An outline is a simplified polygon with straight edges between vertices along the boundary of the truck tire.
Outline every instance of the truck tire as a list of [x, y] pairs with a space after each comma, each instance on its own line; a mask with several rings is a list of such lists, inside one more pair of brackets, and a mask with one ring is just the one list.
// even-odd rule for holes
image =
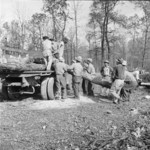
[[54, 100], [55, 99], [54, 90], [54, 78], [52, 77], [50, 78], [49, 78], [47, 86], [47, 91], [48, 99], [50, 100]]
[[48, 100], [47, 89], [48, 82], [49, 78], [46, 78], [42, 81], [41, 86], [41, 96], [43, 100]]

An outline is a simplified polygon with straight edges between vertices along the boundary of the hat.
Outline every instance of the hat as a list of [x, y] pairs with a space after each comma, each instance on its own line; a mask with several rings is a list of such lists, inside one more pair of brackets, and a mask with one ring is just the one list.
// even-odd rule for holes
[[127, 61], [124, 60], [122, 63], [123, 66], [126, 66], [127, 65]]
[[117, 59], [116, 58], [116, 62], [122, 64], [123, 61], [125, 61], [121, 58]]
[[80, 62], [82, 61], [82, 57], [80, 56], [79, 56], [75, 59]]
[[47, 36], [43, 36], [43, 38], [42, 36], [43, 40], [49, 39], [49, 37]]
[[109, 63], [109, 61], [107, 60], [105, 60], [104, 63]]
[[87, 61], [91, 63], [92, 63], [92, 59], [90, 58], [88, 58]]
[[64, 62], [64, 58], [62, 57], [60, 57], [59, 60], [60, 62]]

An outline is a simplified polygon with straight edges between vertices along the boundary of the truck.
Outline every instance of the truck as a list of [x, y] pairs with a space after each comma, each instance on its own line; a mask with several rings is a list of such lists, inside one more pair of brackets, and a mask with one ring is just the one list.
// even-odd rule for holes
[[2, 84], [1, 86], [2, 100], [17, 100], [21, 99], [23, 95], [29, 95], [40, 94], [42, 99], [45, 100], [54, 100], [55, 98], [55, 92], [53, 91], [56, 91], [55, 84], [55, 72], [51, 71], [23, 71], [21, 72], [5, 72], [0, 74], [1, 78], [1, 82]]
[[[20, 71], [16, 70], [12, 71], [1, 70], [0, 73], [1, 83], [1, 87], [0, 89], [2, 94], [2, 98], [1, 101], [4, 100], [15, 100], [22, 99], [23, 95], [35, 95], [40, 94], [42, 99], [45, 100], [52, 100], [55, 98], [55, 94], [56, 88], [54, 82], [55, 84], [55, 72], [53, 71]], [[42, 51], [32, 51], [20, 50], [15, 48], [0, 46], [2, 47], [0, 47], [4, 56], [9, 60], [10, 58], [10, 56], [18, 57], [20, 54], [21, 58], [22, 58], [26, 56], [28, 54], [32, 60], [33, 57], [36, 64], [44, 64], [44, 61], [42, 55]]]

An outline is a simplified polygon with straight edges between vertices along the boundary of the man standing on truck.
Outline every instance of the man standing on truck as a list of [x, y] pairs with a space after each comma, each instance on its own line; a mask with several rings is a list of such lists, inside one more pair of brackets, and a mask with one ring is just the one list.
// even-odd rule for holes
[[73, 63], [69, 68], [70, 71], [71, 69], [73, 73], [72, 82], [73, 86], [74, 94], [75, 97], [73, 98], [79, 99], [79, 94], [81, 89], [81, 85], [82, 79], [83, 68], [81, 64], [82, 60], [82, 57], [80, 56], [79, 55], [76, 59], [76, 63]]
[[53, 62], [52, 58], [53, 60], [52, 53], [52, 44], [53, 38], [49, 38], [48, 36], [44, 36], [43, 39], [43, 53], [44, 61], [46, 66], [46, 70], [51, 70], [52, 60]]
[[[65, 73], [67, 70], [67, 66], [64, 62], [64, 61], [63, 57], [60, 57], [58, 62], [57, 62], [55, 66], [56, 78], [56, 84], [57, 90], [56, 95], [56, 99], [66, 99], [66, 82]], [[61, 96], [62, 93], [62, 98]]]

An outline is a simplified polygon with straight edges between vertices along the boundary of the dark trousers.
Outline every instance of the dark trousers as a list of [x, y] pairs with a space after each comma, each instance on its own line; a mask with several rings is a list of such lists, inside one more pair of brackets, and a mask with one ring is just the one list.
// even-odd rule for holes
[[91, 82], [85, 79], [83, 79], [82, 87], [83, 89], [83, 93], [87, 95], [92, 96], [94, 95], [93, 88], [93, 86]]
[[125, 83], [123, 87], [120, 92], [120, 97], [121, 97], [123, 101], [129, 101], [130, 99], [130, 97], [132, 93], [136, 88], [138, 84], [136, 81], [125, 81]]
[[56, 75], [56, 86], [57, 90], [56, 95], [57, 97], [61, 97], [61, 93], [62, 94], [62, 98], [66, 98], [66, 79], [64, 75]]
[[132, 92], [132, 90], [130, 89], [122, 88], [120, 92], [120, 97], [121, 97], [123, 101], [130, 101], [130, 96]]
[[73, 87], [75, 98], [79, 98], [79, 94], [81, 90], [81, 87], [82, 77], [78, 76], [73, 76], [73, 81], [72, 79], [73, 85]]

